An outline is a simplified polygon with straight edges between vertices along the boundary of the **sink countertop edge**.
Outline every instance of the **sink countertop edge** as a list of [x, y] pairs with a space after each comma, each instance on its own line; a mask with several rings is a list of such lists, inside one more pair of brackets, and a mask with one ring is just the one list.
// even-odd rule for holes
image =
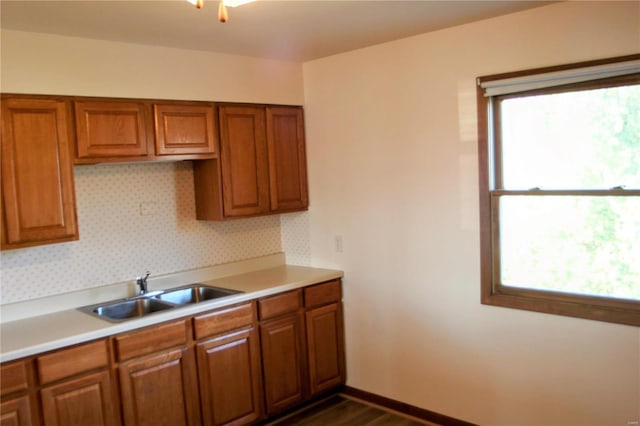
[[[6, 362], [73, 345], [126, 332], [164, 322], [190, 316], [231, 305], [343, 277], [343, 271], [299, 266], [284, 265], [272, 268], [207, 280], [201, 280], [200, 284], [243, 291], [231, 296], [178, 307], [118, 323], [112, 323], [83, 312], [75, 308], [0, 324], [0, 362]], [[103, 302], [97, 299], [95, 303]]]

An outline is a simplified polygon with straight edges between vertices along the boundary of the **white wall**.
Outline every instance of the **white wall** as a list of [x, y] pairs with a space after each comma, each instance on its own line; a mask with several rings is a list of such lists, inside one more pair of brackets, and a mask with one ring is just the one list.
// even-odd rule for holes
[[[306, 126], [312, 208], [308, 213], [312, 265], [344, 269], [348, 385], [471, 422], [490, 425], [623, 425], [640, 419], [640, 333], [638, 328], [480, 305], [475, 78], [484, 75], [640, 52], [640, 2], [568, 2], [409, 38], [304, 64]], [[343, 253], [334, 251], [335, 235], [343, 236]]]
[[252, 58], [223, 54], [130, 44], [7, 30], [1, 30], [1, 92], [94, 96], [127, 97], [194, 100], [292, 104], [301, 105], [303, 101], [302, 67], [299, 63]]
[[[158, 275], [275, 253], [282, 250], [280, 219], [276, 216], [221, 223], [196, 221], [191, 162], [75, 166], [75, 178], [80, 241], [18, 250], [4, 251], [0, 254], [0, 269], [2, 281], [0, 302], [4, 304], [134, 279], [146, 270]], [[3, 30], [1, 42], [1, 92], [149, 98], [303, 104], [302, 64], [208, 53]], [[153, 203], [156, 214], [149, 216], [140, 216], [140, 203]]]

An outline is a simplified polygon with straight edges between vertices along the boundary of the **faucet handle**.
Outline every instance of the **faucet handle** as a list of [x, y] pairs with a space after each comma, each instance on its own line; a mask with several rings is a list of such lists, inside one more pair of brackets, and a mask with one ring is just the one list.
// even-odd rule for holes
[[141, 276], [136, 277], [136, 284], [140, 287], [139, 294], [141, 295], [146, 293], [147, 291], [147, 280], [150, 275], [150, 271], [146, 271], [146, 275], [143, 277], [139, 277]]

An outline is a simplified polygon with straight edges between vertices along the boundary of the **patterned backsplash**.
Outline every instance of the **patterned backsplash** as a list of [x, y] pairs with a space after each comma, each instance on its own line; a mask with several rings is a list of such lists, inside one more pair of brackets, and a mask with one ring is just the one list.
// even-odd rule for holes
[[276, 215], [225, 222], [204, 222], [195, 220], [192, 162], [181, 162], [95, 165], [74, 167], [80, 241], [1, 252], [0, 257], [1, 285], [0, 303], [4, 304], [131, 280], [149, 270], [153, 276], [256, 257], [283, 251], [283, 245], [292, 249], [292, 254], [287, 253], [289, 263], [309, 264], [309, 256], [305, 213], [283, 215], [283, 227], [288, 230], [281, 235], [280, 216]]

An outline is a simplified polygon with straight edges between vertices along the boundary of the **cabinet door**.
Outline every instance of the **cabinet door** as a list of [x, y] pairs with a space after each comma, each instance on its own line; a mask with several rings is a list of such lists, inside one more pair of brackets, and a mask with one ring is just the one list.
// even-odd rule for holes
[[2, 100], [2, 210], [3, 216], [2, 249], [14, 248], [76, 240], [78, 236], [72, 164], [70, 156], [69, 136], [70, 132], [67, 107], [65, 102], [53, 99], [26, 99], [10, 98]]
[[198, 402], [197, 385], [193, 352], [185, 348], [179, 348], [173, 350], [162, 352], [136, 359], [120, 364], [119, 370], [122, 404], [125, 425], [129, 426], [154, 425], [196, 425], [200, 423]]
[[224, 215], [228, 217], [266, 214], [269, 210], [268, 163], [265, 129], [265, 109], [260, 107], [222, 106], [219, 110], [220, 119], [221, 169], [223, 189], [223, 201]]
[[250, 328], [221, 336], [198, 344], [197, 349], [197, 355], [200, 384], [201, 403], [203, 411], [203, 425], [227, 425], [246, 424], [258, 420], [261, 416], [261, 391], [260, 362], [257, 338], [257, 334], [254, 328]]
[[199, 105], [169, 104], [155, 104], [154, 109], [155, 141], [156, 155], [193, 154], [216, 154], [216, 128], [215, 115], [213, 106]]
[[45, 426], [80, 426], [93, 425], [97, 426], [118, 424], [118, 411], [114, 403], [111, 381], [107, 370], [99, 372], [45, 387], [41, 391], [43, 418]]
[[312, 396], [341, 384], [345, 382], [344, 348], [342, 314], [340, 304], [335, 303], [306, 311], [306, 324], [309, 368], [310, 388]]
[[305, 364], [303, 358], [303, 319], [300, 313], [261, 323], [260, 330], [266, 409], [267, 415], [272, 415], [303, 401], [305, 397], [303, 375]]
[[145, 107], [143, 103], [118, 101], [99, 101], [75, 101], [75, 107], [77, 142], [77, 162], [93, 162], [110, 158], [116, 161], [119, 157], [132, 161], [136, 157], [143, 158], [148, 154], [147, 139], [147, 133], [145, 125]]
[[297, 107], [268, 107], [266, 111], [267, 117], [267, 132], [271, 210], [275, 212], [282, 211], [303, 210], [308, 207], [308, 194], [304, 129], [302, 109]]
[[31, 416], [30, 400], [27, 395], [17, 397], [8, 399], [3, 398], [3, 399], [0, 405], [0, 426], [30, 426], [33, 424]]

